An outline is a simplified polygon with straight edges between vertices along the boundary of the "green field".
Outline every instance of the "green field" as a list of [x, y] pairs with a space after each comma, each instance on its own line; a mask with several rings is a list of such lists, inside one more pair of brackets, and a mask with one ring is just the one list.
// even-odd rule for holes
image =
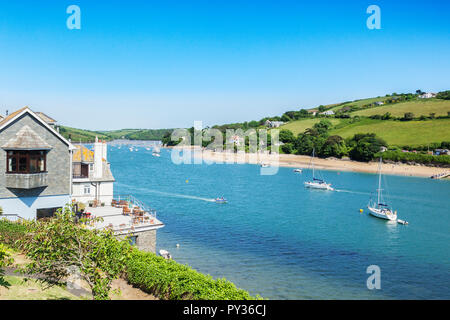
[[91, 142], [95, 141], [95, 137], [98, 136], [99, 139], [104, 140], [109, 140], [108, 136], [105, 135], [99, 132], [73, 128], [64, 126], [60, 126], [59, 128], [61, 135], [67, 139], [71, 139], [72, 142]]
[[400, 146], [407, 145], [413, 146], [424, 145], [435, 142], [439, 143], [443, 141], [450, 141], [450, 119], [439, 119], [424, 121], [387, 121], [367, 119], [344, 126], [340, 125], [329, 133], [333, 135], [339, 135], [345, 138], [350, 137], [357, 133], [374, 133], [386, 140], [389, 145], [396, 145]]
[[[322, 118], [314, 118], [312, 119], [306, 119], [294, 121], [288, 123], [280, 127], [280, 129], [286, 129], [291, 131], [295, 134], [293, 135], [298, 135], [299, 133], [303, 133], [307, 128], [311, 128], [314, 124], [319, 122]], [[339, 119], [329, 118], [327, 119], [334, 125], [336, 125], [341, 122]]]
[[392, 116], [399, 117], [403, 117], [405, 113], [409, 112], [413, 113], [416, 118], [422, 115], [429, 116], [430, 113], [435, 113], [436, 116], [446, 116], [448, 111], [450, 113], [450, 100], [430, 99], [419, 99], [410, 101], [402, 102], [375, 107], [370, 108], [353, 112], [351, 115], [367, 116], [376, 115], [382, 115], [386, 113], [386, 112], [390, 112]]
[[387, 97], [380, 97], [363, 99], [357, 100], [343, 104], [338, 104], [335, 106], [329, 109], [330, 110], [336, 111], [344, 107], [348, 106], [352, 106], [361, 107], [364, 105], [371, 104], [380, 101], [384, 102], [384, 101], [388, 99], [392, 99], [391, 95]]

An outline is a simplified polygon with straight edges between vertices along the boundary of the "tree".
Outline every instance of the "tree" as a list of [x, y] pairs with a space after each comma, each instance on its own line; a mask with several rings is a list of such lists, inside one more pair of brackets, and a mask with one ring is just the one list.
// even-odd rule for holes
[[320, 112], [324, 112], [326, 109], [326, 107], [322, 105], [321, 104], [318, 108], [319, 113]]
[[410, 112], [406, 112], [408, 113], [405, 113], [403, 118], [401, 119], [405, 121], [409, 121], [414, 119], [414, 114]]
[[347, 150], [344, 139], [338, 135], [334, 135], [327, 138], [327, 139], [322, 146], [318, 153], [319, 157], [335, 157], [340, 158], [345, 155], [346, 155], [347, 151]]
[[422, 90], [418, 89], [417, 91], [416, 89], [416, 94], [421, 95], [424, 93]]
[[306, 118], [310, 116], [309, 112], [307, 110], [303, 109], [301, 109], [298, 114], [298, 117], [301, 118]]
[[[63, 210], [59, 209], [55, 214], [54, 218], [29, 222], [28, 227], [28, 235], [20, 241], [26, 255], [34, 261], [26, 265], [24, 271], [31, 274], [38, 274], [42, 276], [41, 281], [50, 286], [57, 284], [70, 275], [70, 268], [77, 269], [81, 278], [90, 286], [94, 300], [102, 300], [109, 299], [112, 280], [117, 278], [123, 270], [127, 259], [132, 249], [127, 240], [117, 240], [111, 230], [88, 229], [85, 224], [76, 224], [71, 206], [67, 205]], [[82, 223], [87, 222], [82, 219]]]
[[353, 138], [349, 141], [349, 145], [353, 146], [353, 147], [349, 154], [351, 159], [354, 160], [367, 162], [373, 159], [374, 155], [379, 152], [381, 147], [387, 147], [387, 143], [382, 139], [378, 137], [373, 133], [367, 134], [355, 134]]
[[450, 100], [450, 90], [446, 90], [448, 91], [443, 91], [438, 93], [436, 96], [436, 98], [441, 99]]
[[294, 142], [295, 138], [294, 133], [293, 135], [292, 131], [286, 129], [282, 129], [281, 131], [280, 129], [279, 137], [280, 141], [284, 143], [290, 143]]

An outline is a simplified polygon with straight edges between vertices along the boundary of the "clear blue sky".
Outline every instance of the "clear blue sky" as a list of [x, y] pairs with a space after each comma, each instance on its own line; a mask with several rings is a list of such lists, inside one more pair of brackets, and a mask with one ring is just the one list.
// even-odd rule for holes
[[[435, 91], [450, 89], [450, 1], [309, 1], [189, 1], [0, 1], [0, 112], [12, 111], [28, 104], [34, 111], [43, 111], [65, 125], [90, 129], [191, 127], [194, 120], [202, 120], [205, 125], [257, 120], [267, 116], [280, 115], [286, 111], [396, 92]], [[66, 26], [66, 7], [76, 3], [81, 9], [81, 30], [69, 30]], [[367, 7], [376, 3], [381, 9], [381, 30], [370, 30], [366, 27]]]

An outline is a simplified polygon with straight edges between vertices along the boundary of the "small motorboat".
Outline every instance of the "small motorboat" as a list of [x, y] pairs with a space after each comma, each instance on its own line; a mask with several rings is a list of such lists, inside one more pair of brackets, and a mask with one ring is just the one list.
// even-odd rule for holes
[[216, 198], [215, 201], [217, 203], [227, 203], [227, 200], [223, 197], [219, 198]]
[[166, 251], [168, 250], [161, 249], [159, 252], [160, 256], [162, 256], [164, 258], [169, 260], [173, 258], [172, 257], [170, 253], [171, 252]]
[[156, 157], [160, 157], [160, 153], [154, 152], [151, 154]]
[[270, 167], [270, 165], [265, 163], [262, 163], [261, 166], [263, 168]]
[[298, 168], [293, 170], [293, 171], [297, 173], [302, 173], [302, 170]]

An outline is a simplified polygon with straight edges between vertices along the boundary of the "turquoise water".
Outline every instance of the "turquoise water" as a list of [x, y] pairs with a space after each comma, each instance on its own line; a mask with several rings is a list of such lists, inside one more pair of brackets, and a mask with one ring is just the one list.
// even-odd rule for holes
[[[169, 249], [175, 260], [215, 277], [224, 277], [252, 293], [271, 299], [450, 299], [450, 213], [449, 206], [450, 182], [422, 178], [391, 176], [384, 176], [389, 200], [398, 212], [400, 218], [410, 222], [407, 226], [392, 223], [369, 216], [365, 207], [377, 184], [377, 176], [372, 174], [328, 171], [322, 171], [322, 175], [337, 188], [339, 192], [316, 191], [303, 188], [303, 181], [311, 176], [309, 170], [297, 175], [289, 168], [280, 168], [277, 175], [261, 176], [259, 166], [246, 164], [226, 165], [176, 165], [171, 162], [169, 150], [162, 149], [160, 158], [153, 157], [150, 151], [129, 152], [128, 148], [114, 148], [108, 152], [112, 170], [116, 180], [115, 193], [131, 194], [158, 211], [158, 218], [167, 225], [157, 233], [157, 249]], [[366, 284], [369, 275], [365, 272], [369, 265], [378, 265], [381, 270], [381, 290], [368, 290]], [[216, 204], [210, 200], [221, 195], [230, 201], [226, 204]], [[361, 207], [365, 213], [358, 212]]]

